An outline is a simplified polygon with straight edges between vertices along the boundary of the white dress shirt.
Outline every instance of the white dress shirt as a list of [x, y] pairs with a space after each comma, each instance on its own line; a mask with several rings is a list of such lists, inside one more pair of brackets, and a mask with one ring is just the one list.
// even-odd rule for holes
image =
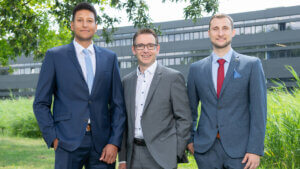
[[[73, 43], [75, 47], [75, 50], [77, 58], [81, 67], [83, 75], [85, 79], [86, 83], [87, 83], [87, 82], [86, 65], [84, 57], [85, 57], [85, 53], [84, 55], [83, 51], [85, 48], [75, 41], [75, 39], [74, 38]], [[87, 49], [88, 50], [90, 55], [93, 68], [93, 71], [95, 77], [96, 64], [95, 61], [96, 61], [95, 56], [95, 51], [93, 45], [93, 43], [89, 45]], [[88, 119], [88, 124], [90, 124], [90, 119]]]
[[137, 81], [136, 88], [135, 107], [135, 126], [134, 137], [137, 138], [142, 139], [144, 138], [143, 135], [141, 123], [141, 119], [144, 107], [144, 106], [148, 93], [157, 65], [157, 61], [156, 61], [142, 73], [140, 71], [138, 66], [137, 71]]
[[[85, 59], [84, 60], [85, 54], [84, 55], [83, 51], [85, 48], [75, 41], [75, 38], [73, 41], [75, 47], [76, 55], [82, 70], [82, 72], [86, 82], [87, 82], [86, 68]], [[93, 72], [95, 76], [95, 74], [96, 66], [95, 61], [96, 63], [95, 52], [93, 45], [93, 42], [92, 45], [91, 43], [87, 49], [89, 52], [91, 59], [93, 68]]]
[[212, 77], [214, 85], [215, 90], [217, 93], [217, 77], [219, 65], [218, 61], [219, 59], [223, 59], [227, 62], [224, 63], [224, 80], [229, 66], [229, 65], [232, 55], [233, 51], [231, 48], [230, 50], [227, 54], [222, 57], [217, 56], [213, 51], [212, 55], [213, 59], [212, 60]]

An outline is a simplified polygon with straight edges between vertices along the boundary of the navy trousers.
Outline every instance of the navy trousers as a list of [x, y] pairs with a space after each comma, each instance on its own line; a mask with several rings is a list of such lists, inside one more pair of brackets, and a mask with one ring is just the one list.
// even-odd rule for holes
[[86, 169], [115, 169], [115, 163], [114, 163], [110, 165], [101, 161], [99, 161], [101, 154], [98, 154], [94, 149], [94, 147], [92, 141], [91, 133], [87, 132], [81, 144], [75, 151], [71, 152], [67, 151], [62, 148], [58, 146], [55, 152], [55, 169], [82, 169], [84, 165]]
[[195, 159], [199, 169], [243, 169], [245, 166], [246, 165], [241, 163], [243, 159], [244, 158], [232, 158], [229, 156], [227, 154], [224, 150], [220, 140], [218, 139], [216, 139], [213, 145], [207, 152], [203, 153], [199, 153], [195, 152], [194, 155]]

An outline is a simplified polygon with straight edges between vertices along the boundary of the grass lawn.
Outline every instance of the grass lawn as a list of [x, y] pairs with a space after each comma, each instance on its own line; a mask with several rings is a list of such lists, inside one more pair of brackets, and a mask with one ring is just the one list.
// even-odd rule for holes
[[48, 149], [46, 145], [42, 139], [34, 139], [18, 137], [8, 137], [2, 135], [0, 138], [0, 169], [54, 169], [54, 152], [52, 149]]
[[[53, 149], [48, 149], [46, 145], [42, 139], [34, 139], [18, 137], [14, 137], [4, 136], [0, 134], [0, 169], [54, 169], [54, 153]], [[191, 156], [189, 156], [190, 163], [186, 164], [181, 164], [177, 167], [180, 169], [196, 169], [197, 167], [194, 158]]]

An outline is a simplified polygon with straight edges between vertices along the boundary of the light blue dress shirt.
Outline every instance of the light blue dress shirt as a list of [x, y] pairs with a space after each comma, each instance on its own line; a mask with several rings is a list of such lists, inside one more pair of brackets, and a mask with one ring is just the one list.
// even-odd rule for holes
[[215, 90], [217, 93], [217, 76], [218, 72], [219, 64], [217, 61], [220, 59], [224, 59], [226, 62], [224, 64], [224, 79], [225, 79], [227, 71], [229, 66], [233, 51], [231, 48], [230, 51], [222, 57], [217, 56], [213, 51], [212, 56], [212, 77], [214, 85]]

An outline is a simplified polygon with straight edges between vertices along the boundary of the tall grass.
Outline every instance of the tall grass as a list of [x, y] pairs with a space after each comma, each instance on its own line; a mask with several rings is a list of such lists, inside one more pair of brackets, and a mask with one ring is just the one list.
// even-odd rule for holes
[[299, 139], [300, 133], [300, 81], [299, 77], [295, 71], [291, 67], [287, 67], [296, 79], [297, 88], [294, 88], [290, 91], [288, 91], [284, 84], [280, 84], [271, 91], [268, 91], [268, 114], [266, 134], [265, 143], [265, 155], [262, 159], [262, 166], [267, 169], [271, 168], [292, 169], [300, 169], [300, 143]]

